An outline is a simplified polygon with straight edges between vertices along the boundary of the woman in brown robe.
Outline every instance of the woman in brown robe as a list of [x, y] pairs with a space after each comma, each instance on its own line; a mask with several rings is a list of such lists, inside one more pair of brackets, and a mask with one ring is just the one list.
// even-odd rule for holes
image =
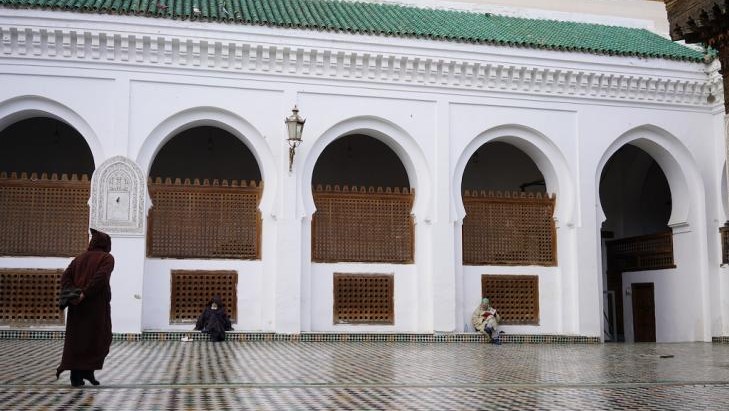
[[75, 388], [84, 384], [84, 379], [95, 385], [99, 384], [94, 375], [94, 371], [102, 369], [105, 358], [108, 354], [112, 338], [112, 332], [110, 310], [111, 291], [110, 286], [110, 276], [114, 266], [114, 259], [110, 253], [111, 247], [111, 238], [105, 233], [91, 229], [91, 238], [87, 251], [76, 257], [64, 272], [61, 279], [61, 290], [78, 288], [81, 296], [69, 302], [64, 347], [61, 362], [57, 370], [57, 378], [65, 370], [71, 370], [71, 383]]

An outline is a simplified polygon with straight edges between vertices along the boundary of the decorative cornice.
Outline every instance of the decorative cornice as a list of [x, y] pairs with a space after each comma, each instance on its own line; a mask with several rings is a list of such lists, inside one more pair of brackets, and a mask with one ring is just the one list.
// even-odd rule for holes
[[290, 76], [399, 84], [407, 84], [465, 90], [484, 90], [508, 93], [536, 94], [592, 98], [607, 100], [640, 101], [699, 106], [706, 106], [709, 93], [713, 87], [707, 75], [706, 80], [652, 76], [636, 74], [565, 69], [490, 62], [474, 60], [445, 60], [432, 57], [297, 47], [216, 41], [193, 38], [112, 33], [51, 28], [0, 26], [0, 57], [73, 61], [182, 68], [252, 74], [256, 73], [280, 76]]

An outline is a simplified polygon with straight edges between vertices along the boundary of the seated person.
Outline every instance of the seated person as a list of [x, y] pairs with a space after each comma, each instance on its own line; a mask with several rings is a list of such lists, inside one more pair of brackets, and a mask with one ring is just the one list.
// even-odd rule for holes
[[501, 318], [495, 309], [491, 306], [488, 298], [483, 298], [480, 304], [473, 313], [471, 319], [472, 324], [476, 330], [482, 333], [488, 334], [492, 343], [499, 345], [501, 343], [499, 336], [500, 333], [497, 328]]
[[224, 341], [225, 339], [225, 331], [231, 331], [232, 329], [231, 322], [220, 297], [216, 295], [211, 298], [203, 312], [198, 319], [195, 326], [195, 330], [200, 330], [201, 332], [210, 334], [211, 341], [215, 342]]

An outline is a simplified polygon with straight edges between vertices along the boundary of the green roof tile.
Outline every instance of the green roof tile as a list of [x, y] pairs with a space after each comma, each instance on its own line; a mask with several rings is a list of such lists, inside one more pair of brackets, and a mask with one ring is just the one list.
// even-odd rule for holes
[[[594, 24], [509, 17], [483, 13], [421, 8], [387, 4], [347, 2], [332, 0], [0, 0], [0, 6], [18, 8], [53, 9], [123, 15], [127, 14], [154, 17], [197, 20], [347, 32], [399, 37], [406, 37], [572, 51], [600, 54], [651, 57], [677, 60], [700, 61], [704, 58], [702, 53], [671, 41], [647, 30]], [[199, 15], [194, 14], [194, 7], [201, 11]]]

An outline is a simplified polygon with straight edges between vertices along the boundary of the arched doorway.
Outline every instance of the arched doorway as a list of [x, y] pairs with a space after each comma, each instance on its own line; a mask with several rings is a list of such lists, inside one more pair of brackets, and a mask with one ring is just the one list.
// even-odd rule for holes
[[502, 323], [506, 325], [540, 325], [539, 304], [539, 275], [499, 275], [484, 274], [487, 266], [553, 266], [557, 265], [556, 242], [556, 230], [554, 220], [555, 196], [547, 194], [545, 178], [533, 160], [522, 150], [505, 142], [489, 142], [479, 147], [471, 156], [465, 168], [461, 184], [461, 192], [465, 213], [462, 228], [462, 263], [473, 268], [464, 271], [468, 276], [479, 275], [479, 279], [466, 279], [466, 283], [475, 285], [480, 279], [480, 290], [471, 290], [479, 293], [479, 297], [488, 297], [502, 315]]
[[[200, 126], [182, 131], [174, 136], [159, 150], [150, 167], [148, 187], [152, 203], [148, 218], [147, 239], [147, 257], [154, 259], [174, 259], [199, 260], [191, 266], [199, 268], [194, 270], [182, 270], [171, 267], [169, 324], [183, 324], [193, 322], [212, 295], [219, 295], [227, 307], [233, 321], [237, 322], [238, 296], [238, 271], [229, 263], [210, 264], [210, 260], [259, 260], [261, 256], [261, 219], [258, 207], [262, 193], [261, 173], [257, 161], [249, 148], [238, 137], [218, 127]], [[211, 265], [227, 269], [210, 269]]]
[[[0, 256], [72, 257], [85, 250], [88, 243], [90, 177], [94, 170], [93, 156], [87, 142], [79, 132], [65, 122], [50, 117], [31, 117], [13, 123], [0, 131]], [[20, 268], [0, 268], [0, 304], [3, 308], [0, 318], [0, 325], [64, 325], [64, 313], [58, 310], [57, 300], [60, 277], [67, 262], [61, 259], [57, 264], [34, 269]]]
[[[602, 225], [601, 234], [603, 245], [603, 287], [605, 291], [604, 312], [606, 341], [625, 341], [625, 324], [632, 324], [635, 342], [656, 341], [655, 307], [653, 282], [634, 283], [630, 288], [623, 290], [623, 273], [674, 268], [672, 234], [668, 224], [672, 209], [672, 196], [668, 181], [663, 171], [654, 158], [636, 145], [626, 144], [616, 151], [605, 164], [600, 179], [599, 191], [602, 208], [606, 218]], [[631, 319], [626, 319], [623, 312], [624, 298], [631, 298], [633, 314]]]
[[[353, 134], [339, 138], [326, 147], [315, 164], [312, 177], [313, 195], [316, 211], [312, 217], [312, 261], [316, 263], [367, 263], [410, 264], [414, 262], [414, 225], [411, 213], [414, 201], [414, 192], [410, 185], [406, 170], [397, 154], [380, 140], [363, 134]], [[367, 269], [360, 273], [356, 267], [354, 272], [326, 274], [332, 276], [333, 324], [395, 325], [394, 298], [395, 276], [398, 270]]]

